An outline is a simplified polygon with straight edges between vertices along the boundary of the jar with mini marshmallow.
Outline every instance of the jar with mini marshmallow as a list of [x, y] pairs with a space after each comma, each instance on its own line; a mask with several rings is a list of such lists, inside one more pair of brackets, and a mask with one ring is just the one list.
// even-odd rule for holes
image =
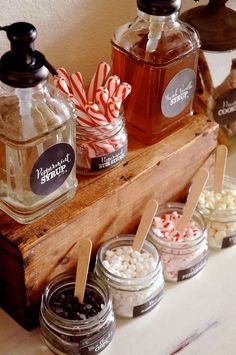
[[165, 281], [178, 282], [191, 278], [200, 272], [205, 266], [207, 262], [208, 254], [207, 232], [204, 220], [201, 214], [197, 211], [195, 211], [189, 224], [183, 234], [179, 233], [176, 227], [178, 221], [181, 217], [183, 213], [184, 204], [171, 202], [161, 205], [159, 208], [149, 232], [148, 240], [151, 240], [156, 246], [161, 256]]
[[115, 330], [115, 320], [112, 305], [111, 297], [107, 286], [100, 281], [95, 275], [89, 273], [88, 277], [83, 304], [78, 304], [78, 300], [74, 298], [75, 274], [68, 273], [64, 273], [55, 277], [47, 286], [42, 296], [39, 319], [41, 335], [49, 349], [55, 354], [68, 354], [91, 355], [98, 354], [109, 345], [113, 337]]
[[121, 235], [106, 241], [99, 249], [96, 257], [95, 272], [109, 287], [112, 297], [114, 311], [116, 316], [127, 318], [132, 318], [140, 316], [152, 310], [159, 303], [162, 298], [164, 287], [164, 281], [160, 257], [157, 250], [151, 241], [145, 240], [141, 251], [136, 251], [131, 247], [134, 239], [134, 235]]
[[202, 193], [199, 200], [198, 208], [205, 218], [208, 230], [208, 242], [210, 247], [219, 249], [224, 248], [230, 247], [236, 244], [236, 181], [233, 177], [225, 176], [224, 179], [223, 188], [221, 193], [214, 193], [213, 183], [213, 179], [211, 179]]
[[118, 165], [124, 159], [127, 154], [127, 149], [128, 141], [123, 114], [121, 114], [108, 123], [92, 127], [88, 126], [84, 126], [77, 124], [76, 140], [77, 150], [77, 169], [78, 173], [88, 175], [98, 174]]

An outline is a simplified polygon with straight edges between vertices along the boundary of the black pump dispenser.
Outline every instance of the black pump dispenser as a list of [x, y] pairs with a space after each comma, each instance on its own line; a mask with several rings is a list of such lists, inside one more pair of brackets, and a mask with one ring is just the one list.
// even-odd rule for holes
[[150, 15], [159, 16], [167, 16], [171, 15], [179, 10], [181, 6], [181, 0], [137, 0], [137, 7], [142, 11]]
[[7, 36], [11, 43], [11, 50], [3, 55], [0, 60], [0, 80], [7, 85], [14, 87], [23, 88], [32, 87], [47, 79], [50, 71], [53, 75], [57, 75], [56, 71], [47, 61], [43, 54], [35, 50], [34, 49], [34, 42], [37, 36], [37, 32], [35, 27], [32, 24], [24, 22], [17, 22], [9, 26], [1, 27], [0, 30], [6, 30]]

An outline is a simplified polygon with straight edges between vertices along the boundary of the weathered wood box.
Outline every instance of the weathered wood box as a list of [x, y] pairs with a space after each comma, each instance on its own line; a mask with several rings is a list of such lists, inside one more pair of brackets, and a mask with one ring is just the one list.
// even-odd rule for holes
[[37, 323], [38, 307], [42, 291], [49, 280], [54, 276], [75, 266], [78, 242], [81, 238], [88, 237], [93, 241], [94, 253], [101, 242], [120, 233], [135, 232], [144, 206], [150, 198], [156, 198], [160, 203], [184, 198], [194, 173], [204, 164], [209, 168], [213, 163], [214, 152], [217, 142], [218, 126], [203, 115], [198, 114], [192, 117], [185, 117], [184, 125], [180, 130], [152, 146], [145, 146], [130, 137], [129, 144], [129, 152], [125, 161], [119, 166], [114, 168], [102, 175], [94, 177], [79, 177], [79, 186], [75, 197], [68, 203], [60, 207], [42, 219], [30, 225], [20, 225], [2, 212], [0, 214], [0, 300], [2, 308], [27, 329], [31, 328]]

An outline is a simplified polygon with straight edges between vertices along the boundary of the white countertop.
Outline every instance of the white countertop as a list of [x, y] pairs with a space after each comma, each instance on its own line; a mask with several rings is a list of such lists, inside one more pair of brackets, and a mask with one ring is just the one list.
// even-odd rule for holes
[[[178, 353], [185, 355], [236, 355], [236, 246], [229, 248], [217, 251], [210, 250], [208, 263], [201, 273], [191, 279], [178, 283], [166, 283], [165, 293], [159, 305], [149, 313], [141, 317], [130, 320], [117, 320], [117, 328], [112, 343], [103, 351], [102, 355], [169, 355], [182, 348]], [[0, 308], [0, 355], [47, 355], [52, 354], [43, 343], [40, 337], [39, 329], [28, 332], [22, 328]], [[236, 177], [236, 151], [229, 156], [227, 166], [227, 174]]]

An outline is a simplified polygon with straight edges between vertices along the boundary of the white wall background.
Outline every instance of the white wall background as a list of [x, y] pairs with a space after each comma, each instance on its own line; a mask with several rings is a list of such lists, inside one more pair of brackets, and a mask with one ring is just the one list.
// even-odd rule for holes
[[[63, 66], [70, 72], [77, 70], [81, 71], [86, 82], [94, 71], [98, 63], [104, 60], [110, 63], [110, 39], [115, 29], [121, 24], [131, 20], [136, 16], [136, 0], [0, 0], [0, 26], [7, 25], [17, 21], [25, 21], [33, 23], [38, 31], [38, 38], [36, 42], [37, 49], [43, 52], [51, 63], [56, 67]], [[4, 32], [0, 32], [0, 56], [7, 50], [9, 45]], [[192, 0], [183, 0], [182, 12], [188, 8], [207, 3], [207, 0], [200, 0], [197, 4]], [[229, 6], [236, 2], [236, 0], [229, 0]]]

